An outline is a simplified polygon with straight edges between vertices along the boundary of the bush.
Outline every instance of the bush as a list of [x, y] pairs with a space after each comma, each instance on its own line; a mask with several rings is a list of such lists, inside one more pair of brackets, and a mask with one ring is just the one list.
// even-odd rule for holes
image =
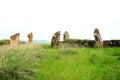
[[[10, 44], [10, 40], [8, 39], [2, 39], [4, 40], [0, 40], [0, 45], [9, 45]], [[27, 42], [23, 41], [19, 41], [20, 44], [25, 44]]]
[[9, 44], [10, 44], [10, 40], [6, 39], [2, 40], [0, 40], [0, 45]]

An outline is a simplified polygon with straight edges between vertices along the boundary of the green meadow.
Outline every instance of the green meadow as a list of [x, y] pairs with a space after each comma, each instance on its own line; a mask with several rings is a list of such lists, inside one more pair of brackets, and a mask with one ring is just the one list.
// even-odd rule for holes
[[0, 46], [0, 80], [120, 80], [120, 48], [118, 47], [111, 47], [97, 48], [93, 48], [73, 47], [66, 47], [52, 48], [51, 49], [50, 44], [22, 44], [24, 45], [14, 46], [16, 47], [6, 45], [4, 46]]

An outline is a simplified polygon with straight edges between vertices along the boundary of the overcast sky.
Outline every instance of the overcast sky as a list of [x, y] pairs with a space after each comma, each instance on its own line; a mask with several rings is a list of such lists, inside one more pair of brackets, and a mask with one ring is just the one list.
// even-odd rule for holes
[[68, 31], [70, 35], [70, 38], [85, 39], [94, 39], [93, 34], [94, 29], [97, 28], [99, 29], [103, 40], [110, 39], [120, 39], [120, 0], [0, 0], [0, 39], [9, 39], [10, 35], [12, 35], [16, 33], [20, 33], [20, 39], [23, 40], [28, 40], [27, 35], [29, 32], [33, 32], [33, 35], [34, 39], [51, 40], [52, 35], [57, 31], [61, 31], [61, 40], [62, 40], [64, 31]]

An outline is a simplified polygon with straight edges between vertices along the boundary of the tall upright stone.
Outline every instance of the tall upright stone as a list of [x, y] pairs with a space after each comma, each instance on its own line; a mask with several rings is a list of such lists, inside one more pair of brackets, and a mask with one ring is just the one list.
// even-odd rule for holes
[[29, 39], [28, 43], [29, 41], [29, 44], [32, 44], [33, 40], [33, 33], [31, 31], [27, 36]]
[[17, 46], [19, 44], [19, 40], [20, 34], [18, 33], [15, 34], [10, 36], [10, 45], [13, 46]]
[[69, 39], [69, 34], [66, 30], [63, 35], [63, 39], [64, 41]]
[[95, 43], [97, 47], [103, 47], [103, 42], [98, 28], [95, 28], [94, 33]]
[[56, 31], [58, 32], [55, 32], [53, 36], [52, 35], [51, 43], [51, 47], [58, 47], [60, 40], [60, 31]]

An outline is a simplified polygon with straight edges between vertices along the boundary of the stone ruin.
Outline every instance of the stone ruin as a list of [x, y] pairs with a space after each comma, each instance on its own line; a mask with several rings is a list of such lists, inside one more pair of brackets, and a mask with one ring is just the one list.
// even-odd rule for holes
[[95, 44], [97, 47], [103, 47], [103, 42], [98, 28], [95, 28], [94, 32]]
[[[79, 40], [70, 39], [66, 41], [62, 41], [62, 44], [66, 44], [66, 46], [73, 47], [77, 47], [75, 46], [80, 47], [95, 47], [96, 45], [95, 40], [83, 40], [77, 39]], [[103, 43], [103, 47], [120, 47], [120, 40], [104, 40]]]
[[85, 40], [77, 39], [70, 39], [62, 41], [63, 42], [60, 42], [66, 46], [73, 47], [77, 47], [75, 46], [80, 47], [120, 47], [120, 40], [104, 40], [103, 42], [100, 34], [99, 29], [95, 28], [94, 33], [94, 39], [96, 40], [91, 40], [83, 39]]
[[64, 41], [69, 39], [69, 34], [66, 30], [63, 35], [63, 39]]
[[65, 41], [62, 41], [62, 44], [64, 44], [64, 47], [94, 47], [95, 43], [95, 41], [94, 40], [90, 40], [84, 39], [85, 40], [77, 39], [69, 39]]
[[105, 47], [109, 47], [107, 46], [112, 47], [120, 47], [120, 40], [105, 40], [104, 42], [103, 40], [103, 46]]
[[33, 33], [31, 31], [27, 36], [29, 39], [28, 43], [29, 41], [29, 44], [32, 44], [33, 40]]
[[21, 34], [17, 33], [11, 36], [10, 37], [10, 45], [13, 46], [17, 46], [19, 43], [19, 39], [20, 35]]
[[51, 47], [58, 47], [60, 40], [60, 31], [56, 31], [58, 32], [55, 32], [53, 36], [52, 35], [51, 43]]
[[[77, 39], [68, 39], [66, 42], [64, 37], [64, 41], [62, 43], [68, 46], [72, 47], [76, 46], [81, 47], [95, 47], [93, 46], [99, 47], [103, 47], [103, 42], [98, 28], [95, 28], [94, 32], [94, 36], [95, 40], [91, 40], [83, 39], [85, 40]], [[65, 33], [64, 34], [65, 36]]]

